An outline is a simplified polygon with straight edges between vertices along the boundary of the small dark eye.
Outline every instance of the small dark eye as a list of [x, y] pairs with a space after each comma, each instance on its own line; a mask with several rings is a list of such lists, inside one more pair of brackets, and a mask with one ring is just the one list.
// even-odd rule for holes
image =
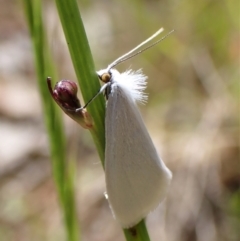
[[110, 82], [111, 77], [110, 73], [104, 73], [103, 75], [99, 76], [99, 77], [102, 82], [106, 83]]

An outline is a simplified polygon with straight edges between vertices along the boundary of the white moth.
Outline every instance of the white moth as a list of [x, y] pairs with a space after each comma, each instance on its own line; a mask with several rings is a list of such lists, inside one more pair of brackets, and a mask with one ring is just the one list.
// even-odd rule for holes
[[[163, 38], [142, 50], [132, 55], [132, 53], [159, 34], [164, 29], [160, 29], [158, 32], [129, 52], [116, 60], [105, 69], [97, 72], [100, 79], [105, 83], [100, 90], [99, 93], [105, 92], [107, 98], [105, 123], [106, 133], [105, 166], [107, 196], [113, 215], [123, 228], [128, 228], [133, 226], [146, 217], [149, 212], [154, 210], [165, 197], [172, 177], [171, 171], [166, 166], [158, 155], [153, 143], [145, 126], [143, 120], [135, 102], [143, 102], [147, 100], [147, 96], [143, 92], [146, 87], [146, 81], [147, 77], [143, 75], [141, 70], [135, 71], [129, 70], [123, 73], [120, 73], [112, 67], [146, 50], [161, 41]], [[96, 97], [95, 96], [87, 105]]]

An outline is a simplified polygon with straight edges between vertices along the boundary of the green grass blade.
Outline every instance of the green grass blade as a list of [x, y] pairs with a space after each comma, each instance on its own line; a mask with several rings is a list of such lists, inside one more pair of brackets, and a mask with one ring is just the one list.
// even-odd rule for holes
[[127, 241], [150, 241], [150, 240], [146, 227], [144, 220], [143, 220], [134, 227], [130, 229], [124, 229], [124, 234]]
[[39, 0], [23, 0], [26, 15], [32, 40], [35, 57], [36, 68], [38, 83], [42, 100], [42, 104], [44, 112], [44, 117], [49, 137], [50, 146], [51, 152], [52, 168], [60, 202], [62, 207], [68, 240], [71, 241], [75, 241], [79, 240], [79, 234], [75, 207], [74, 192], [73, 179], [68, 177], [72, 175], [71, 174], [67, 164], [65, 145], [65, 139], [63, 129], [62, 119], [58, 108], [52, 99], [47, 87], [46, 78], [48, 75], [55, 76], [53, 65], [50, 56], [49, 49], [46, 44], [42, 20], [41, 1]]
[[[96, 74], [93, 61], [88, 42], [82, 21], [80, 15], [78, 8], [77, 2], [74, 0], [55, 0], [62, 25], [74, 67], [82, 93], [85, 103], [91, 99], [98, 91], [100, 87], [99, 81]], [[104, 167], [105, 134], [104, 122], [105, 110], [105, 106], [103, 96], [99, 96], [98, 98], [88, 106], [88, 110], [92, 116], [94, 121], [94, 127], [90, 130], [97, 148], [99, 155]]]

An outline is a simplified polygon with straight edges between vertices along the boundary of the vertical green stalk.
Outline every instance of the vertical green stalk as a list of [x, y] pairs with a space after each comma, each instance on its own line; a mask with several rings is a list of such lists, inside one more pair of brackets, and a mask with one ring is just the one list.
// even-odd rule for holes
[[132, 228], [130, 229], [124, 229], [124, 234], [127, 241], [150, 241], [150, 240], [146, 227], [144, 220], [142, 220], [142, 221]]
[[49, 48], [47, 47], [42, 19], [41, 0], [23, 0], [27, 20], [33, 45], [38, 83], [42, 99], [42, 103], [46, 127], [49, 135], [49, 140], [51, 152], [52, 168], [60, 202], [62, 207], [68, 240], [71, 241], [79, 241], [79, 235], [74, 196], [73, 173], [73, 169], [69, 167], [66, 160], [65, 139], [63, 131], [62, 119], [59, 111], [50, 96], [46, 82], [46, 77], [50, 75], [54, 77], [55, 76], [53, 64], [50, 57]]
[[[96, 94], [100, 87], [98, 79], [96, 74], [90, 49], [80, 14], [76, 0], [55, 0], [62, 25], [72, 60], [75, 70], [85, 103], [89, 100]], [[105, 114], [104, 101], [102, 97], [98, 97], [96, 100], [89, 105], [88, 110], [92, 116], [95, 124], [93, 129], [91, 131], [94, 140], [101, 160], [104, 167], [105, 136], [104, 125]], [[144, 221], [141, 221], [139, 224], [130, 229], [124, 229], [125, 237], [127, 241], [150, 241], [146, 227]]]
[[[60, 18], [66, 39], [78, 81], [85, 103], [91, 99], [98, 91], [100, 88], [100, 84], [96, 74], [94, 65], [88, 42], [82, 21], [81, 19], [76, 0], [55, 0]], [[105, 112], [105, 107], [104, 100], [103, 96], [99, 96], [88, 107], [88, 110], [93, 118], [94, 122], [94, 128], [90, 129], [92, 135], [98, 151], [101, 160], [104, 167], [105, 134], [104, 120]]]

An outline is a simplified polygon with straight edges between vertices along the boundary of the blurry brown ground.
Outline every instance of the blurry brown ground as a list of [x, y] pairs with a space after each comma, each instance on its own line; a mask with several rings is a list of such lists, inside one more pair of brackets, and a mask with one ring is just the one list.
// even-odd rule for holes
[[[134, 69], [143, 68], [144, 73], [149, 76], [148, 83], [149, 103], [140, 107], [148, 129], [159, 153], [174, 175], [168, 197], [159, 208], [148, 216], [147, 223], [152, 241], [240, 241], [240, 204], [239, 111], [239, 1], [153, 1], [139, 2], [135, 1], [85, 1], [80, 7], [97, 69], [102, 68], [149, 36], [162, 26], [168, 31], [174, 28], [176, 32], [153, 49], [119, 66], [120, 71], [130, 67]], [[54, 183], [52, 178], [47, 137], [44, 126], [40, 99], [36, 83], [33, 53], [26, 23], [20, 1], [8, 1], [0, 0], [0, 9], [0, 241], [11, 241], [66, 240]], [[78, 167], [76, 185], [76, 192], [82, 240], [89, 241], [120, 241], [124, 239], [121, 229], [113, 219], [103, 194], [105, 190], [104, 174], [89, 132], [84, 130], [67, 117], [65, 117], [66, 134], [71, 158], [77, 156]], [[54, 4], [50, 1], [46, 1], [44, 11], [50, 47], [59, 70], [60, 78], [76, 80]]]

